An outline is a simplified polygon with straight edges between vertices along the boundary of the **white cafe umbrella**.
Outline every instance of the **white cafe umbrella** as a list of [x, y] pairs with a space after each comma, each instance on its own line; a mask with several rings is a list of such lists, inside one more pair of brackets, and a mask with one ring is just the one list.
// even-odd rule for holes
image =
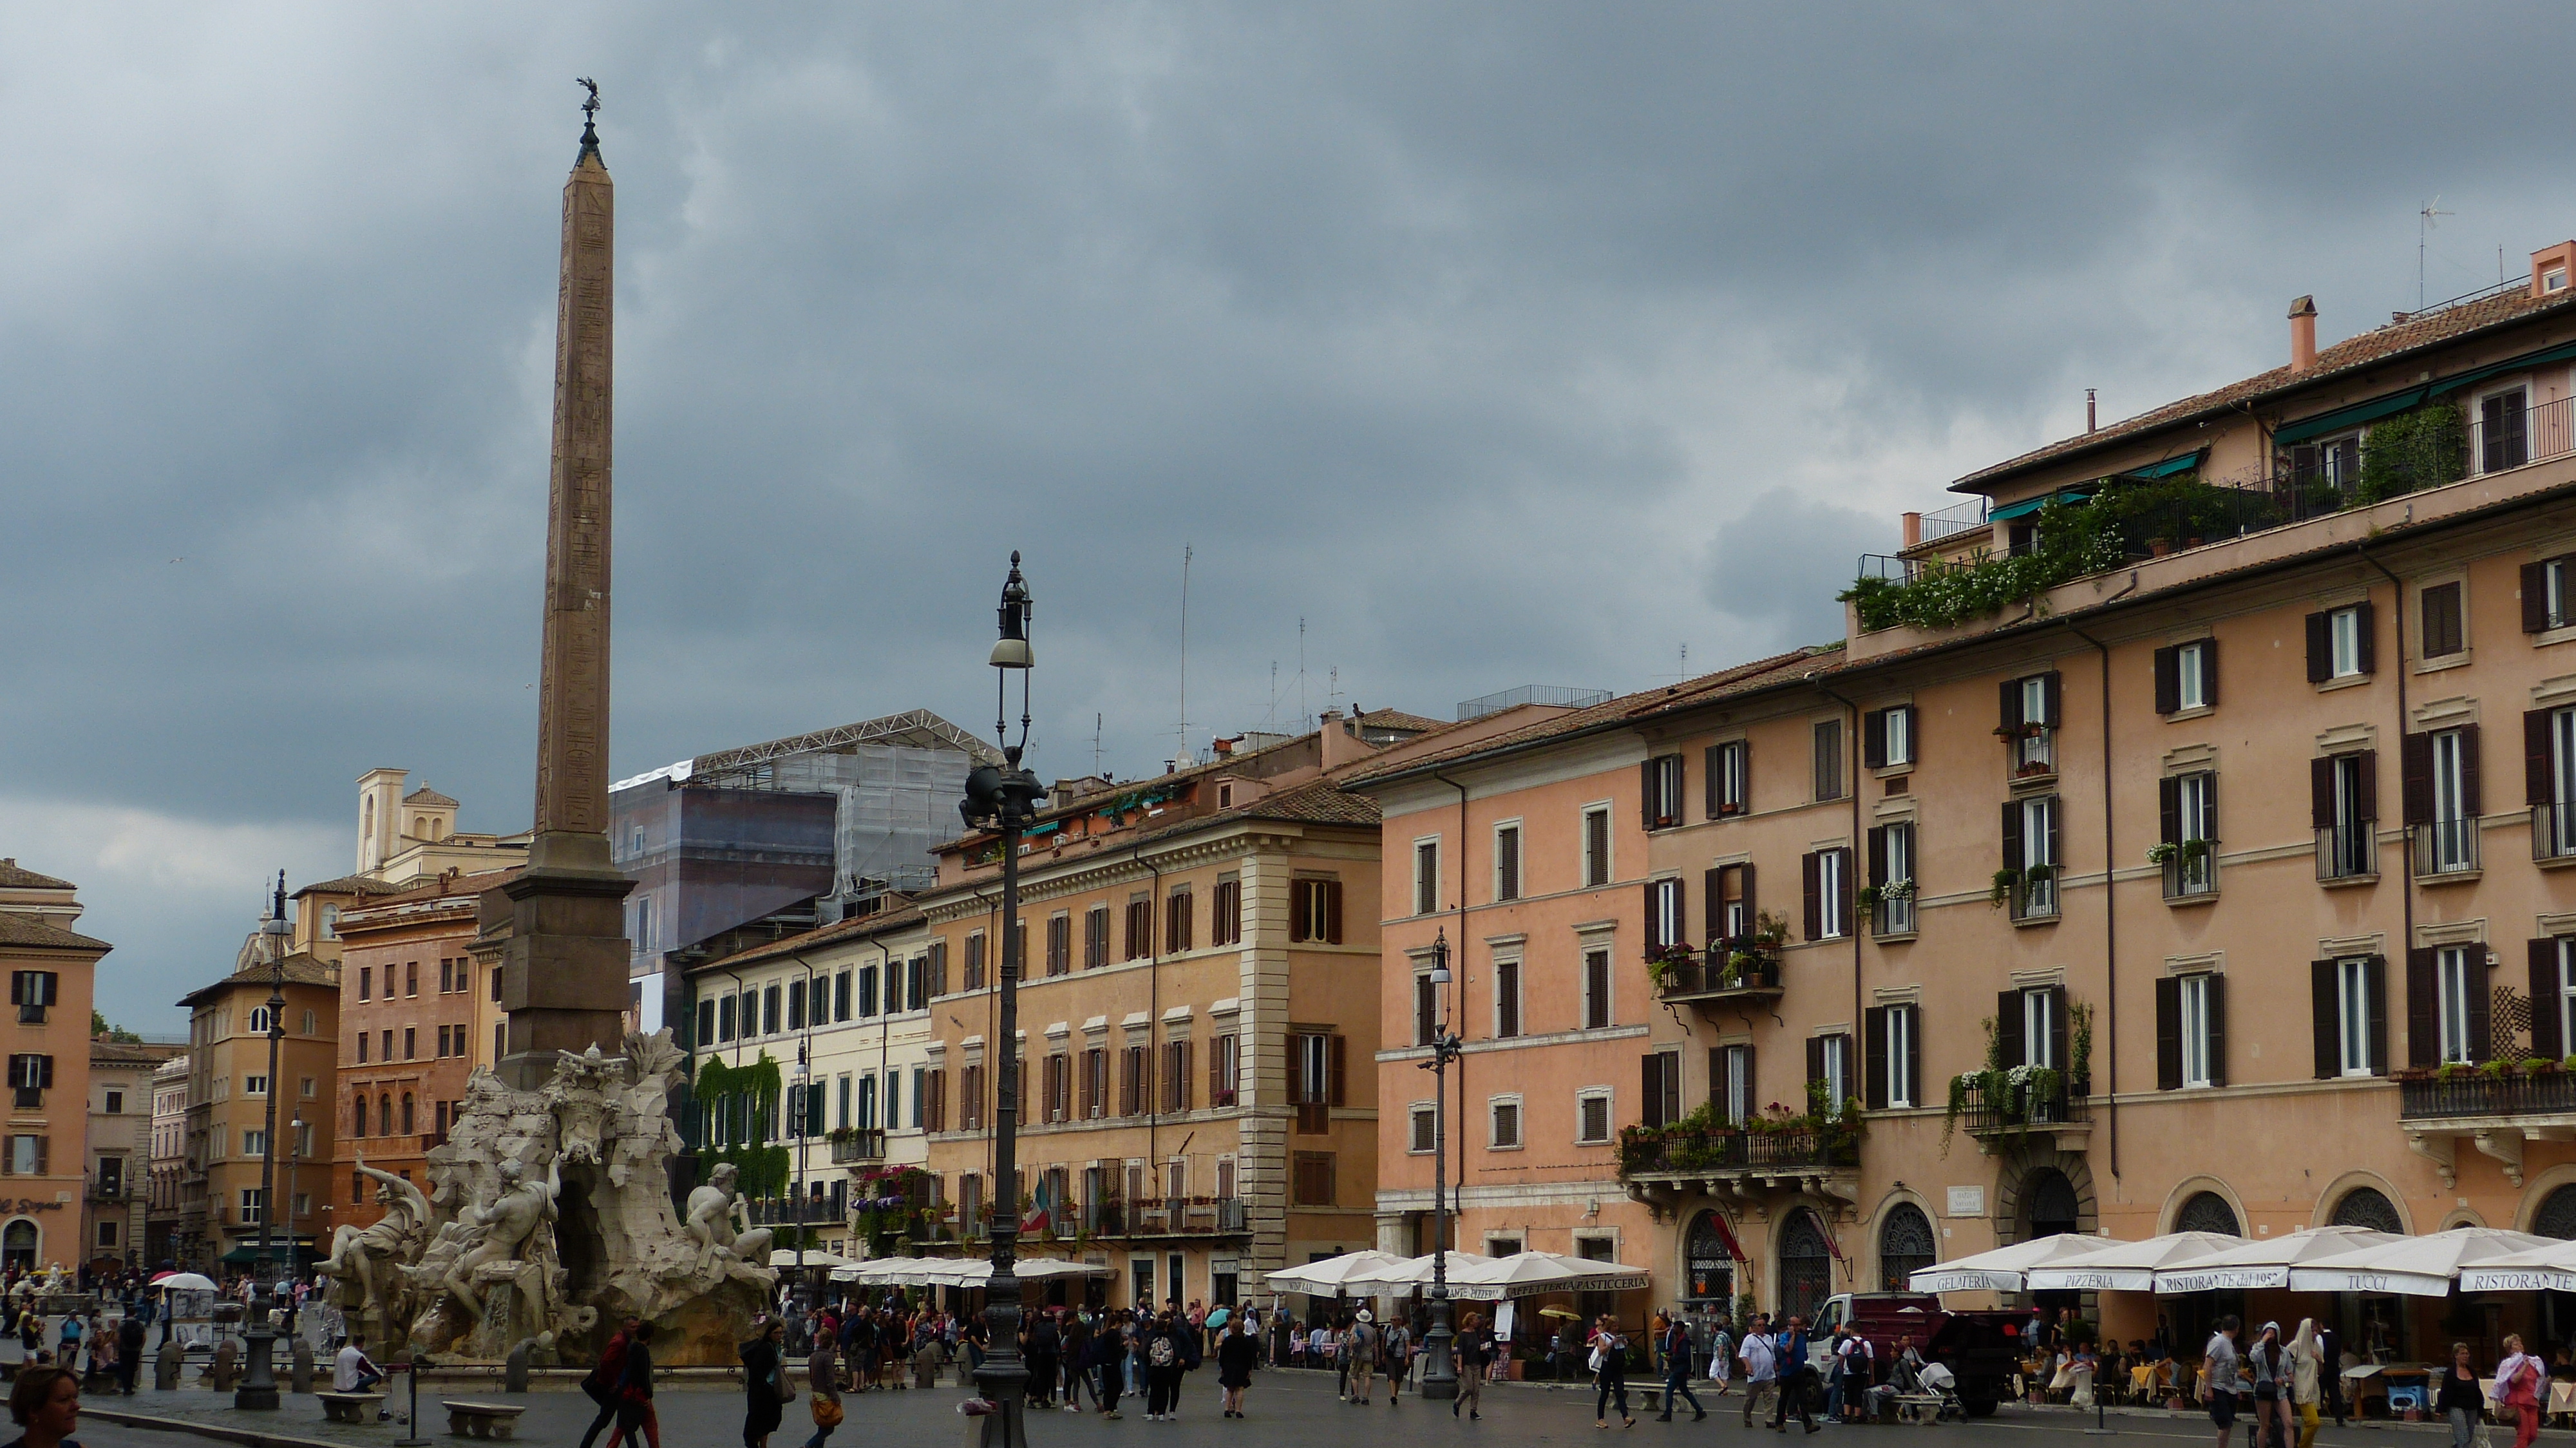
[[[887, 1258], [852, 1264], [832, 1271], [831, 1281], [892, 1286], [984, 1287], [989, 1282], [991, 1267], [990, 1259], [925, 1258]], [[1072, 1276], [1113, 1276], [1113, 1267], [1043, 1258], [1028, 1258], [1015, 1261], [1014, 1274], [1022, 1282]]]
[[2020, 1292], [2025, 1290], [2025, 1276], [2033, 1268], [2090, 1254], [2114, 1243], [2110, 1239], [2064, 1234], [2034, 1238], [1911, 1272], [1907, 1286], [1914, 1292], [1938, 1293], [1976, 1291]]
[[2440, 1297], [2448, 1295], [2464, 1268], [2509, 1255], [2558, 1244], [2553, 1239], [2495, 1228], [2462, 1227], [2318, 1259], [2292, 1267], [2289, 1285], [2294, 1292], [2368, 1292]]
[[2463, 1293], [2530, 1290], [2576, 1291], [2576, 1241], [2552, 1241], [2546, 1246], [2492, 1257], [2460, 1270], [2459, 1285]]
[[203, 1275], [194, 1273], [175, 1273], [151, 1284], [151, 1290], [162, 1292], [181, 1291], [198, 1291], [213, 1292], [218, 1290], [217, 1284]]
[[1329, 1296], [1341, 1291], [1351, 1278], [1377, 1273], [1408, 1260], [1374, 1249], [1365, 1249], [1306, 1264], [1271, 1269], [1264, 1276], [1269, 1291]]
[[846, 1259], [832, 1253], [811, 1249], [804, 1251], [800, 1264], [798, 1251], [791, 1248], [774, 1248], [770, 1257], [770, 1265], [775, 1269], [802, 1266], [806, 1268], [831, 1268], [847, 1265]]
[[1469, 1300], [1501, 1300], [1561, 1291], [1620, 1291], [1641, 1289], [1650, 1285], [1650, 1276], [1641, 1269], [1622, 1264], [1574, 1257], [1545, 1251], [1524, 1251], [1461, 1268], [1452, 1265], [1450, 1283], [1453, 1295]]
[[2187, 1264], [2243, 1244], [2244, 1239], [2232, 1235], [2191, 1231], [2171, 1233], [2133, 1243], [2112, 1243], [2095, 1252], [2037, 1267], [2026, 1273], [2030, 1291], [2075, 1290], [2152, 1291], [2158, 1269]]
[[[1375, 1269], [1358, 1271], [1346, 1277], [1342, 1285], [1345, 1291], [1365, 1295], [1401, 1293], [1415, 1288], [1426, 1289], [1434, 1282], [1434, 1253], [1417, 1257], [1396, 1259]], [[1453, 1250], [1446, 1254], [1446, 1272], [1453, 1285], [1468, 1268], [1489, 1264], [1495, 1259], [1479, 1254]]]
[[2243, 1245], [2155, 1272], [2155, 1291], [2161, 1294], [2187, 1294], [2215, 1290], [2238, 1290], [2287, 1287], [2293, 1266], [2326, 1257], [2406, 1240], [2400, 1236], [2355, 1226], [2329, 1226], [2295, 1231], [2277, 1238], [2248, 1240]]

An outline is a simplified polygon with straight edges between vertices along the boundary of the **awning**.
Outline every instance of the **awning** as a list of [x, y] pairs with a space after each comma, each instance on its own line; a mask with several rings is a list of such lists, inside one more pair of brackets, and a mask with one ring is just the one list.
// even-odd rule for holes
[[1989, 513], [1989, 521], [2006, 520], [2029, 515], [2050, 504], [2068, 504], [2085, 501], [2092, 495], [2090, 488], [2078, 488], [2047, 494], [1992, 509]]
[[[315, 1250], [308, 1246], [294, 1247], [282, 1242], [271, 1245], [267, 1254], [272, 1260], [283, 1263], [291, 1260], [316, 1261]], [[262, 1251], [255, 1242], [234, 1248], [219, 1259], [227, 1265], [240, 1266], [248, 1265], [258, 1260]]]
[[2402, 391], [2283, 426], [2273, 434], [2275, 445], [2286, 446], [2343, 431], [2422, 405], [2433, 397], [2504, 374], [2549, 363], [2576, 360], [2576, 343], [2569, 343], [2519, 356], [2490, 366], [2412, 386]]
[[2205, 451], [2196, 449], [2189, 452], [2119, 474], [2122, 478], [2152, 481], [2175, 476], [2198, 469]]

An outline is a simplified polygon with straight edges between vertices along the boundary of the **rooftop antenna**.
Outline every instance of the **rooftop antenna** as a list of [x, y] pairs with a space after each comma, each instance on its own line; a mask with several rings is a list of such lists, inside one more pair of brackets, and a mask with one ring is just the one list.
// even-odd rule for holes
[[2455, 214], [2437, 209], [2440, 198], [2438, 194], [2419, 211], [2418, 286], [2418, 313], [2425, 307], [2425, 259], [2429, 232], [2438, 226], [2437, 218]]
[[1190, 545], [1185, 541], [1181, 591], [1179, 687], [1179, 717], [1176, 730], [1178, 738], [1175, 756], [1186, 762], [1190, 758], [1189, 737], [1189, 722], [1186, 716], [1187, 610], [1190, 569], [1193, 551]]
[[1095, 735], [1094, 744], [1095, 766], [1094, 777], [1107, 778], [1102, 772], [1102, 740], [1103, 714], [1095, 712]]
[[1300, 732], [1304, 722], [1310, 722], [1305, 684], [1306, 679], [1305, 646], [1307, 621], [1302, 615], [1298, 622], [1298, 670], [1297, 674]]

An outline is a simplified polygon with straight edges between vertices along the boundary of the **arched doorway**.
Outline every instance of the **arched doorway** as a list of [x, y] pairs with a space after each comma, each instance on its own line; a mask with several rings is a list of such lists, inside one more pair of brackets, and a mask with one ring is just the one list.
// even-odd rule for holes
[[1702, 1211], [1695, 1216], [1685, 1237], [1685, 1305], [1708, 1310], [1724, 1311], [1731, 1305], [1734, 1293], [1734, 1262], [1730, 1239], [1713, 1211]]
[[[2337, 1204], [2331, 1216], [2331, 1225], [2358, 1227], [2404, 1236], [2403, 1222], [2394, 1204], [2377, 1189], [2365, 1186], [2352, 1189]], [[2566, 1198], [2565, 1216], [2568, 1229], [2564, 1234], [2547, 1233], [2545, 1229], [2535, 1228], [2546, 1235], [2561, 1235], [2576, 1239], [2576, 1193], [2562, 1188], [2552, 1199]]]
[[1936, 1246], [1931, 1224], [1921, 1209], [1910, 1203], [1898, 1203], [1887, 1212], [1880, 1231], [1878, 1256], [1880, 1285], [1884, 1290], [1905, 1292], [1907, 1280], [1912, 1272], [1930, 1267], [1935, 1260]]
[[1779, 1312], [1796, 1315], [1812, 1323], [1826, 1298], [1831, 1295], [1831, 1270], [1832, 1254], [1822, 1226], [1812, 1210], [1803, 1208], [1794, 1211], [1782, 1228], [1779, 1250]]
[[0, 1228], [0, 1269], [17, 1268], [33, 1271], [37, 1264], [41, 1232], [34, 1221], [20, 1217]]
[[2233, 1236], [2243, 1235], [2241, 1226], [2234, 1210], [2224, 1197], [2215, 1192], [2201, 1191], [2186, 1199], [2175, 1217], [2175, 1230], [2205, 1232]]
[[2033, 1172], [2025, 1183], [2024, 1198], [2027, 1203], [2027, 1239], [2072, 1233], [2079, 1230], [2079, 1201], [2074, 1185], [2063, 1171], [2049, 1166]]

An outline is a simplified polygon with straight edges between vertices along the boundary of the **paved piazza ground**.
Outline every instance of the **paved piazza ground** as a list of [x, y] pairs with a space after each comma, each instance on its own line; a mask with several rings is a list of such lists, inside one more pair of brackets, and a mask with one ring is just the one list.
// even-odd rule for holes
[[[1483, 1422], [1454, 1422], [1445, 1407], [1408, 1398], [1394, 1409], [1381, 1400], [1366, 1409], [1337, 1402], [1331, 1377], [1302, 1371], [1262, 1373], [1247, 1397], [1247, 1420], [1221, 1419], [1212, 1372], [1193, 1373], [1178, 1423], [1148, 1423], [1137, 1399], [1123, 1400], [1121, 1422], [1055, 1411], [1031, 1417], [1032, 1448], [1117, 1448], [1177, 1440], [1233, 1443], [1248, 1448], [1313, 1448], [1349, 1433], [1384, 1442], [1389, 1435], [1431, 1433], [1435, 1439], [1491, 1445], [1622, 1440], [1639, 1445], [1718, 1442], [1783, 1443], [1799, 1436], [1794, 1422], [1786, 1439], [1740, 1427], [1740, 1399], [1730, 1399], [1704, 1422], [1658, 1423], [1642, 1412], [1634, 1429], [1593, 1430], [1590, 1392], [1515, 1385], [1488, 1389]], [[205, 1391], [97, 1400], [98, 1408], [259, 1431], [272, 1443], [390, 1444], [404, 1435], [397, 1424], [355, 1429], [324, 1425], [315, 1400], [292, 1398], [278, 1414], [237, 1414]], [[946, 1387], [848, 1398], [849, 1419], [829, 1440], [838, 1448], [874, 1448], [886, 1444], [965, 1448], [966, 1422], [956, 1411], [962, 1392]], [[1924, 1427], [1826, 1427], [1822, 1439], [1941, 1443], [1957, 1448], [2025, 1448], [2042, 1438], [2081, 1442], [2092, 1419], [2065, 1411], [2006, 1407], [1985, 1422]], [[575, 1392], [540, 1391], [512, 1400], [484, 1390], [428, 1392], [421, 1398], [430, 1440], [450, 1444], [439, 1396], [525, 1403], [519, 1442], [572, 1448], [590, 1418], [590, 1403]], [[660, 1395], [664, 1448], [726, 1448], [741, 1441], [740, 1391], [676, 1388]], [[2112, 1413], [2107, 1420], [2115, 1439], [2163, 1446], [2212, 1442], [2209, 1423], [2199, 1416]], [[2445, 1448], [2448, 1431], [2434, 1425], [2360, 1425], [2338, 1431], [2329, 1423], [2318, 1440], [2329, 1447], [2403, 1444]], [[80, 1440], [90, 1448], [176, 1448], [213, 1439], [112, 1423], [85, 1412]], [[801, 1394], [770, 1448], [798, 1448], [812, 1428]], [[2241, 1424], [2233, 1443], [2246, 1448]]]

